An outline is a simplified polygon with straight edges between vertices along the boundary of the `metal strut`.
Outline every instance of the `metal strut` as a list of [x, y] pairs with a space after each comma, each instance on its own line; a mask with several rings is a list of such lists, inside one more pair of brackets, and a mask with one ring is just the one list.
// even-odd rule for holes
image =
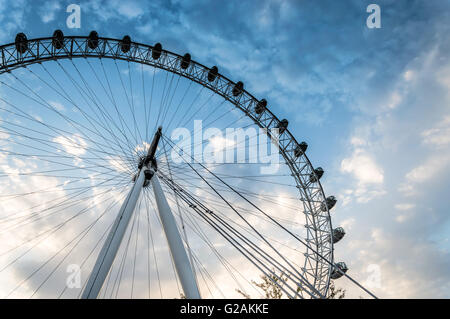
[[154, 192], [159, 214], [174, 262], [176, 270], [182, 286], [186, 298], [191, 299], [199, 299], [200, 295], [193, 271], [180, 236], [174, 217], [168, 204], [155, 172], [156, 168], [156, 164], [155, 155], [161, 135], [162, 128], [159, 127], [152, 141], [146, 157], [141, 161], [135, 182], [130, 192], [125, 199], [98, 257], [81, 297], [83, 299], [93, 299], [97, 298], [111, 267], [121, 243], [143, 187], [150, 179]]

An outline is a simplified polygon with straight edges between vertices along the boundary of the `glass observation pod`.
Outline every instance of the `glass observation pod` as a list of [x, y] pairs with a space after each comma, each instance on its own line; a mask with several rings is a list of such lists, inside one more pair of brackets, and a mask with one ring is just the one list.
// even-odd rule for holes
[[335, 205], [337, 201], [337, 200], [334, 196], [330, 196], [326, 198], [326, 200], [321, 203], [321, 210], [324, 212], [326, 212], [328, 207], [328, 210], [331, 210]]
[[346, 266], [345, 262], [339, 262], [335, 264], [335, 268], [332, 272], [330, 277], [332, 278], [330, 279], [338, 279], [343, 276], [343, 274], [347, 272], [348, 271], [348, 267]]
[[294, 154], [297, 159], [299, 157], [305, 153], [308, 147], [308, 144], [304, 141], [297, 145], [297, 146], [294, 151]]
[[332, 230], [332, 235], [333, 243], [336, 243], [340, 241], [345, 235], [346, 234], [344, 229], [342, 227], [338, 227]]
[[319, 167], [315, 169], [314, 170], [310, 175], [309, 178], [310, 183], [316, 182], [319, 181], [322, 176], [323, 176], [324, 172], [323, 168]]
[[283, 134], [287, 128], [288, 126], [288, 120], [286, 119], [284, 119], [279, 122], [279, 123], [276, 127], [279, 131], [279, 135]]

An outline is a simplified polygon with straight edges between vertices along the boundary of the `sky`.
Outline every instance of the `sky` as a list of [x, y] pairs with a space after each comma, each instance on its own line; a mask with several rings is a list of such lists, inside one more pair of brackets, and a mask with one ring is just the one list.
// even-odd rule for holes
[[[121, 1], [78, 1], [81, 8], [81, 29], [69, 29], [66, 24], [66, 7], [73, 1], [4, 1], [0, 2], [0, 43], [13, 43], [16, 32], [24, 32], [30, 38], [50, 36], [56, 28], [68, 35], [86, 35], [93, 29], [101, 36], [119, 38], [128, 33], [135, 42], [154, 44], [159, 41], [168, 50], [182, 54], [189, 52], [195, 60], [205, 65], [217, 65], [221, 73], [234, 80], [242, 80], [247, 90], [259, 98], [266, 98], [270, 109], [280, 118], [289, 118], [289, 129], [297, 139], [309, 142], [308, 155], [314, 164], [325, 168], [325, 174], [321, 181], [326, 194], [336, 196], [338, 202], [332, 212], [333, 225], [345, 227], [347, 234], [335, 247], [336, 261], [345, 261], [350, 268], [349, 273], [381, 298], [450, 298], [450, 218], [448, 213], [450, 181], [450, 63], [449, 59], [450, 2], [446, 0], [417, 1], [413, 0], [381, 1], [348, 0], [344, 1]], [[368, 29], [366, 8], [372, 2], [381, 7], [381, 28]], [[335, 285], [345, 288], [349, 297], [357, 297], [365, 295], [344, 279]]]

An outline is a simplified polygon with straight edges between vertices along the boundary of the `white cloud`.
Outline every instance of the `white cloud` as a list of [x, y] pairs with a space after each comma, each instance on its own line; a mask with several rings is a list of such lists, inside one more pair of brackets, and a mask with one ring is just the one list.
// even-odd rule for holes
[[59, 136], [53, 139], [53, 141], [58, 143], [62, 146], [66, 153], [76, 156], [80, 156], [86, 153], [87, 143], [79, 134], [73, 134], [71, 137], [67, 136]]
[[351, 144], [356, 147], [363, 146], [367, 144], [366, 140], [362, 138], [358, 137], [352, 137], [351, 140]]
[[447, 67], [441, 67], [439, 71], [437, 73], [437, 78], [441, 85], [442, 85], [448, 89], [450, 89], [450, 66], [445, 66]]
[[410, 170], [405, 176], [406, 181], [400, 184], [397, 190], [402, 193], [406, 196], [415, 196], [418, 192], [418, 185], [429, 181], [435, 178], [449, 166], [450, 162], [450, 154], [440, 154], [436, 153], [429, 156], [427, 160], [423, 163]]
[[214, 150], [214, 152], [218, 152], [222, 150], [234, 147], [236, 143], [235, 142], [234, 140], [228, 139], [221, 136], [215, 136], [211, 138], [210, 137], [209, 141], [212, 146]]
[[403, 212], [404, 213], [398, 214], [395, 218], [395, 219], [398, 223], [402, 223], [409, 219], [413, 216], [413, 212], [411, 210], [416, 207], [416, 205], [411, 203], [399, 203], [394, 206], [396, 210]]
[[13, 41], [15, 39], [11, 36], [19, 30], [24, 28], [26, 23], [26, 19], [24, 17], [26, 12], [30, 9], [31, 5], [25, 0], [18, 0], [12, 1], [0, 0], [0, 22], [2, 26], [0, 30], [0, 39], [3, 41], [11, 40], [9, 42]]
[[150, 34], [154, 28], [153, 24], [150, 22], [147, 23], [142, 25], [136, 26], [136, 30], [140, 33], [145, 34]]
[[398, 223], [402, 223], [409, 219], [411, 216], [412, 215], [407, 213], [405, 214], [401, 214], [397, 216], [395, 217], [397, 218], [395, 218]]
[[344, 228], [344, 230], [349, 231], [351, 230], [355, 223], [355, 218], [349, 218], [340, 222], [340, 226]]
[[410, 170], [405, 176], [406, 181], [399, 186], [399, 191], [408, 196], [411, 196], [417, 194], [417, 184], [425, 183], [439, 176], [450, 164], [450, 150], [447, 148], [450, 143], [450, 115], [445, 115], [442, 120], [433, 127], [422, 131], [421, 135], [423, 144], [432, 146], [431, 151], [427, 151], [428, 156], [423, 162]]
[[126, 162], [120, 157], [108, 157], [107, 160], [110, 166], [113, 168], [118, 172], [128, 172], [128, 166]]
[[396, 204], [395, 207], [397, 210], [406, 211], [406, 210], [410, 210], [415, 207], [415, 204], [407, 203], [403, 203], [399, 204]]
[[51, 22], [51, 21], [55, 20], [55, 16], [57, 11], [61, 9], [61, 8], [60, 4], [56, 1], [47, 1], [41, 6], [39, 10], [42, 22], [47, 23]]
[[113, 19], [124, 19], [128, 20], [135, 19], [141, 17], [145, 13], [145, 9], [149, 2], [143, 1], [126, 1], [112, 0], [102, 3], [92, 0], [82, 5], [82, 10], [88, 10], [96, 14], [101, 20], [106, 21]]
[[430, 144], [434, 146], [441, 147], [446, 145], [450, 143], [450, 116], [446, 116], [445, 118], [434, 127], [430, 129], [426, 130], [422, 132], [423, 142], [426, 144]]
[[403, 75], [403, 77], [405, 81], [409, 81], [413, 80], [415, 76], [415, 72], [412, 70], [407, 70]]
[[428, 181], [434, 177], [445, 168], [446, 168], [450, 161], [450, 157], [448, 156], [434, 155], [430, 157], [426, 162], [414, 168], [406, 174], [406, 178], [409, 182], [416, 183], [420, 183]]
[[137, 3], [132, 1], [128, 1], [124, 2], [120, 1], [120, 4], [117, 5], [117, 12], [123, 16], [129, 19], [132, 19], [141, 16], [144, 12], [143, 8]]
[[382, 184], [384, 177], [382, 168], [378, 166], [372, 156], [365, 151], [361, 149], [356, 149], [353, 153], [351, 157], [343, 159], [341, 162], [341, 172], [352, 174], [357, 180], [359, 185], [376, 184]]
[[64, 111], [65, 109], [64, 105], [61, 104], [61, 103], [53, 101], [50, 101], [49, 104], [58, 111]]
[[402, 96], [396, 91], [394, 92], [393, 92], [389, 99], [387, 104], [390, 109], [393, 109], [397, 107], [402, 101]]

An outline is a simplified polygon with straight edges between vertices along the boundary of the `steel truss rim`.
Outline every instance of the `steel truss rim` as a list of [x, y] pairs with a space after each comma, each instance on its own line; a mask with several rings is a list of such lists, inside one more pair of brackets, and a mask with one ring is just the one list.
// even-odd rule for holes
[[[130, 50], [125, 53], [119, 50], [123, 40], [106, 37], [98, 37], [98, 45], [94, 50], [88, 47], [89, 36], [64, 36], [63, 44], [61, 49], [56, 49], [53, 45], [53, 37], [46, 37], [27, 39], [27, 52], [21, 53], [17, 50], [15, 42], [0, 46], [1, 57], [0, 74], [8, 73], [19, 68], [25, 68], [29, 65], [55, 60], [78, 58], [106, 58], [116, 60], [121, 60], [146, 65], [179, 75], [204, 87], [221, 96], [240, 110], [258, 126], [270, 133], [270, 129], [280, 122], [279, 118], [267, 108], [259, 115], [255, 113], [254, 108], [259, 101], [244, 88], [236, 99], [232, 94], [232, 88], [237, 84], [219, 72], [211, 83], [206, 78], [210, 68], [191, 59], [188, 67], [184, 70], [179, 66], [183, 56], [165, 49], [161, 49], [161, 56], [156, 60], [150, 56], [155, 46], [131, 41]], [[313, 245], [315, 251], [326, 258], [328, 262], [324, 261], [308, 247], [306, 248], [303, 272], [315, 278], [314, 287], [325, 296], [327, 295], [334, 263], [334, 253], [331, 216], [328, 207], [324, 213], [319, 206], [326, 198], [323, 188], [319, 180], [309, 184], [307, 179], [311, 173], [314, 174], [314, 168], [305, 151], [298, 157], [294, 156], [295, 147], [299, 144], [287, 127], [279, 137], [279, 150], [291, 171], [302, 199], [307, 231], [307, 244]], [[315, 273], [307, 273], [308, 262], [311, 266], [311, 259], [315, 265]], [[147, 52], [145, 60], [136, 56], [139, 49]], [[223, 91], [218, 90], [221, 83]], [[268, 134], [273, 141], [273, 135]], [[269, 123], [265, 126], [262, 121]], [[318, 196], [319, 200], [312, 198]], [[114, 48], [116, 53], [111, 53]], [[319, 283], [316, 282], [319, 276]], [[74, 43], [76, 47], [74, 52]], [[105, 51], [108, 47], [109, 51]]]

